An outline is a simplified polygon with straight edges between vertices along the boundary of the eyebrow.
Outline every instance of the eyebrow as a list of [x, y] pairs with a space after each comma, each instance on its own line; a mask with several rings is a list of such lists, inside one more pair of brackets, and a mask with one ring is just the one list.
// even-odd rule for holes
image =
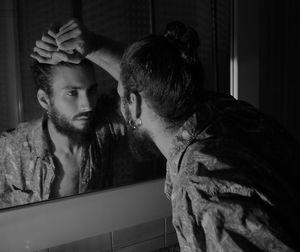
[[[86, 88], [75, 86], [69, 85], [63, 88], [64, 90], [75, 89], [77, 90], [81, 89], [85, 89]], [[99, 84], [95, 83], [93, 84], [88, 88], [89, 90], [97, 87], [98, 85]]]

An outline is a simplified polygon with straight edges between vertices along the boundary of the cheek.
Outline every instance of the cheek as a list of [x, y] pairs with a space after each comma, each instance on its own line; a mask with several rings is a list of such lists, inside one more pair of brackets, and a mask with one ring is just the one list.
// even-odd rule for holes
[[54, 103], [55, 108], [62, 114], [66, 116], [67, 117], [71, 117], [75, 114], [77, 113], [77, 106], [76, 102], [72, 101], [68, 101], [63, 99], [56, 99]]

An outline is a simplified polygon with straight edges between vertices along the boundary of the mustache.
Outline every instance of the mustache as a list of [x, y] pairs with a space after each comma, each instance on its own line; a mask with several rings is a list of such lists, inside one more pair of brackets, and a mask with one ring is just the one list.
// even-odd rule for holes
[[86, 118], [90, 119], [94, 118], [95, 112], [93, 111], [90, 111], [86, 112], [82, 112], [74, 116], [73, 119], [77, 119], [81, 117], [88, 117]]

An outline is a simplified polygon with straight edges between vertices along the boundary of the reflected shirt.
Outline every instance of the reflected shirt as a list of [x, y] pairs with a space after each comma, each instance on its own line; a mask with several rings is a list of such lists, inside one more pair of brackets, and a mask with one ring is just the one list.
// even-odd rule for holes
[[220, 95], [205, 101], [201, 107], [179, 130], [173, 142], [167, 164], [167, 170], [165, 186], [165, 193], [172, 203], [173, 222], [182, 252], [191, 251], [299, 251], [298, 238], [300, 238], [299, 203], [299, 156], [300, 152], [299, 145], [291, 138], [271, 119], [261, 113], [248, 104], [226, 95]]
[[[0, 137], [0, 208], [15, 206], [49, 199], [51, 195], [51, 185], [55, 177], [55, 167], [53, 159], [53, 155], [49, 150], [49, 139], [47, 131], [47, 116], [40, 119], [19, 124], [16, 129], [11, 132], [2, 133]], [[78, 194], [107, 187], [129, 183], [133, 179], [132, 174], [132, 161], [129, 154], [124, 151], [124, 145], [126, 145], [125, 129], [120, 117], [115, 115], [115, 117], [105, 118], [99, 125], [86, 152], [86, 162], [82, 165], [79, 176]], [[125, 169], [126, 176], [121, 177], [124, 167]], [[123, 165], [126, 156], [126, 166]], [[119, 165], [120, 161], [123, 167]]]

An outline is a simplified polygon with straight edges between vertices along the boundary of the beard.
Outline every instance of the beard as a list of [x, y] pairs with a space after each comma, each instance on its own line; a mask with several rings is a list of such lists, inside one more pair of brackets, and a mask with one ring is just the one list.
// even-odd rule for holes
[[53, 104], [49, 111], [48, 116], [49, 119], [53, 124], [56, 130], [61, 134], [68, 137], [73, 143], [84, 144], [88, 143], [92, 138], [93, 134], [95, 131], [95, 125], [94, 114], [93, 112], [89, 112], [81, 113], [73, 117], [74, 118], [81, 116], [89, 116], [90, 119], [84, 128], [80, 129], [76, 128], [71, 122], [72, 121], [62, 114], [56, 109], [54, 105]]
[[[128, 129], [127, 133], [128, 133], [129, 148], [131, 152], [136, 159], [136, 160], [140, 162], [143, 161], [147, 161], [155, 159], [162, 157], [162, 155], [157, 147], [154, 143], [151, 135], [148, 131], [139, 129], [139, 128], [134, 129], [129, 125]], [[128, 123], [129, 120], [132, 120], [132, 116], [130, 112], [129, 107], [127, 102], [123, 102], [124, 113], [125, 113], [124, 117], [127, 123]]]

